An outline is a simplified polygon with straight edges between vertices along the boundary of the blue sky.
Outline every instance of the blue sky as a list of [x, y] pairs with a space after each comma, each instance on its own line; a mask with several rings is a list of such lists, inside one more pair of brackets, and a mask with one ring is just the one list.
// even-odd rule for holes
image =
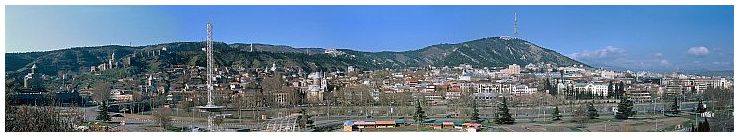
[[401, 51], [417, 49], [440, 43], [455, 43], [493, 36], [508, 35], [512, 32], [513, 13], [518, 12], [520, 37], [581, 61], [598, 66], [603, 65], [635, 69], [684, 70], [733, 70], [733, 6], [6, 6], [6, 52], [20, 52], [53, 50], [73, 47], [115, 44], [128, 45], [145, 45], [178, 41], [202, 41], [205, 36], [205, 23], [209, 20], [214, 22], [215, 40], [230, 43], [262, 43], [286, 45], [298, 47], [345, 48], [365, 51]]

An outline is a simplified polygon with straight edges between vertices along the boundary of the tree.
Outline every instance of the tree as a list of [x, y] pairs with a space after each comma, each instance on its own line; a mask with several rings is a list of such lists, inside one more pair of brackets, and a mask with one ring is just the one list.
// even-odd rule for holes
[[482, 121], [480, 117], [478, 116], [480, 116], [479, 111], [477, 107], [477, 104], [475, 100], [473, 100], [472, 107], [472, 109], [471, 120], [477, 123], [481, 123]]
[[712, 118], [717, 122], [712, 123], [711, 127], [713, 131], [730, 132], [734, 132], [734, 118], [733, 120], [735, 110], [733, 112], [734, 104], [734, 98], [733, 87], [728, 88], [707, 86], [709, 87], [703, 92], [701, 96], [704, 97], [704, 100], [710, 100], [714, 102], [708, 104], [707, 108], [710, 108], [714, 114]]
[[584, 106], [579, 106], [581, 107], [577, 107], [573, 113], [573, 120], [576, 122], [578, 127], [584, 127], [584, 123], [591, 119], [589, 116], [589, 112], [588, 107]]
[[274, 95], [280, 92], [285, 92], [281, 90], [287, 89], [286, 88], [286, 83], [285, 85], [286, 80], [284, 80], [281, 76], [276, 75], [269, 77], [265, 77], [259, 84], [262, 88], [264, 93], [263, 97], [266, 105], [272, 107], [276, 107], [280, 105], [272, 99], [270, 98], [274, 98], [273, 94]]
[[507, 106], [507, 102], [505, 98], [504, 99], [503, 97], [502, 102], [501, 101], [498, 105], [495, 122], [497, 124], [513, 124], [515, 120], [511, 115]]
[[622, 98], [619, 103], [615, 117], [617, 119], [628, 119], [628, 117], [632, 116], [636, 113], [633, 110], [633, 101], [629, 100], [625, 98]]
[[625, 94], [624, 82], [622, 81], [621, 80], [618, 84], [618, 90], [616, 91], [617, 97], [622, 98], [623, 98], [624, 92]]
[[298, 119], [298, 121], [299, 127], [304, 129], [309, 128], [313, 128], [313, 123], [315, 122], [312, 120], [312, 116], [306, 112], [305, 108], [301, 108], [299, 113], [301, 114]]
[[615, 89], [614, 85], [612, 81], [609, 81], [608, 87], [607, 91], [608, 89], [608, 95], [609, 97], [613, 97], [615, 94]]
[[75, 112], [79, 114], [69, 115], [61, 115], [54, 107], [44, 106], [35, 107], [27, 106], [6, 106], [5, 111], [5, 132], [70, 132], [77, 131], [75, 127], [82, 124], [83, 118], [81, 115], [82, 112]]
[[110, 96], [110, 84], [107, 82], [103, 81], [99, 81], [95, 83], [95, 85], [92, 90], [93, 93], [92, 94], [93, 99], [98, 102], [98, 103], [103, 102], [108, 100]]
[[110, 121], [111, 119], [109, 115], [108, 116], [108, 111], [107, 100], [109, 99], [110, 95], [110, 86], [108, 82], [102, 81], [98, 81], [93, 88], [93, 99], [99, 103], [98, 109], [99, 109], [98, 115], [96, 118], [96, 120], [106, 121]]
[[185, 112], [191, 112], [191, 108], [194, 107], [195, 107], [195, 105], [192, 99], [188, 98], [187, 98], [184, 100], [180, 101], [180, 103], [177, 107], [180, 109], [185, 110]]
[[[134, 91], [132, 94], [132, 98], [134, 102], [137, 102], [144, 101], [144, 96], [142, 92], [140, 91]], [[134, 109], [132, 109], [132, 111], [141, 112], [145, 111], [143, 110], [145, 106], [139, 103], [133, 103]]]
[[545, 78], [545, 88], [549, 91], [548, 95], [549, 94], [553, 96], [556, 96], [557, 95], [557, 91], [556, 84], [552, 84], [550, 80], [549, 79], [548, 77], [546, 80]]
[[418, 100], [416, 100], [416, 107], [415, 114], [413, 118], [416, 123], [419, 124], [423, 122], [427, 117], [425, 116], [425, 112], [421, 106], [421, 102]]
[[242, 109], [246, 107], [247, 103], [243, 95], [244, 94], [236, 94], [235, 97], [232, 97], [232, 102], [236, 109], [237, 107], [238, 111], [238, 117], [240, 121], [239, 121], [241, 124], [242, 116]]
[[159, 126], [166, 129], [167, 127], [171, 126], [171, 109], [164, 107], [166, 108], [161, 108], [156, 111], [153, 116], [154, 116], [156, 121], [157, 121], [158, 126]]
[[562, 114], [561, 116], [560, 111], [558, 107], [559, 106], [555, 106], [555, 107], [552, 114], [552, 120], [555, 121], [561, 120]]
[[108, 115], [108, 110], [107, 101], [103, 101], [98, 107], [98, 117], [97, 115], [96, 120], [105, 121], [110, 121], [111, 119], [110, 115]]
[[671, 114], [675, 115], [680, 113], [679, 106], [680, 108], [678, 101], [678, 99], [679, 98], [675, 97], [673, 102], [671, 106], [670, 107], [670, 111], [669, 109], [670, 114]]
[[214, 124], [218, 127], [220, 127], [225, 121], [225, 117], [223, 116], [214, 116], [213, 120], [213, 124]]
[[708, 120], [707, 122], [707, 118], [704, 117], [704, 121], [699, 123], [697, 130], [697, 132], [710, 132], [710, 126]]
[[597, 109], [595, 108], [592, 102], [589, 102], [587, 106], [587, 110], [589, 119], [597, 119], [599, 116]]
[[696, 108], [695, 112], [699, 113], [703, 113], [707, 111], [707, 107], [706, 109], [704, 102], [703, 104], [703, 100], [700, 100], [698, 106]]

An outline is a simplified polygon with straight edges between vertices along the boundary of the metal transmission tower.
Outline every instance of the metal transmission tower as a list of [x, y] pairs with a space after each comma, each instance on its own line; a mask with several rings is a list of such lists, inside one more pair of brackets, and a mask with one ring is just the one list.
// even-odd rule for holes
[[514, 12], [514, 17], [513, 32], [512, 37], [516, 38], [517, 36], [518, 38], [518, 28], [517, 17], [517, 13]]
[[213, 131], [212, 126], [213, 128], [213, 118], [217, 116], [225, 116], [223, 115], [215, 115], [216, 112], [219, 112], [225, 107], [221, 106], [217, 106], [213, 104], [213, 85], [212, 81], [214, 77], [213, 76], [213, 67], [214, 69], [213, 63], [214, 61], [213, 56], [213, 52], [212, 54], [213, 48], [212, 25], [209, 20], [207, 24], [207, 39], [206, 43], [207, 65], [207, 84], [208, 100], [207, 105], [198, 107], [201, 111], [210, 113], [209, 114], [208, 119], [208, 130]]
[[212, 25], [209, 21], [207, 24], [207, 38], [206, 43], [207, 64], [207, 83], [208, 99], [207, 106], [213, 106], [212, 96], [213, 84], [212, 86], [213, 70], [213, 56], [212, 52], [213, 48], [212, 47], [213, 43], [212, 30]]

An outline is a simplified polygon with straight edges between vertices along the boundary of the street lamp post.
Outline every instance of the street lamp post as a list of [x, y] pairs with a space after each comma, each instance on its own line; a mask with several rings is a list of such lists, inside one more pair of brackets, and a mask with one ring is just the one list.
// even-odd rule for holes
[[549, 108], [545, 105], [546, 103], [547, 102], [542, 102], [542, 105], [540, 106], [544, 107], [544, 111], [545, 112], [541, 113], [545, 115], [542, 115], [546, 117], [547, 113], [547, 108]]
[[652, 116], [655, 121], [655, 131], [658, 131], [658, 128], [656, 114], [656, 105], [655, 100], [656, 102], [655, 98], [652, 98], [653, 110], [653, 114]]
[[[543, 96], [542, 98], [541, 96], [539, 101], [542, 103], [540, 103], [539, 110], [540, 112], [544, 112], [542, 110], [542, 107], [544, 107], [544, 102], [541, 102], [543, 100]], [[544, 114], [545, 113], [542, 113], [542, 117]]]

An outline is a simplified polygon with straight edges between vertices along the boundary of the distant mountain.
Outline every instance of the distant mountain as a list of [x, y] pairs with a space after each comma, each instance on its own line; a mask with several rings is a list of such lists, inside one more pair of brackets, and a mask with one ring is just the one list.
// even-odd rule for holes
[[[343, 70], [350, 65], [369, 70], [388, 68], [396, 68], [432, 66], [456, 66], [460, 64], [469, 64], [475, 67], [499, 67], [511, 64], [525, 65], [531, 63], [549, 63], [555, 65], [587, 65], [562, 55], [552, 50], [546, 49], [524, 40], [498, 37], [492, 37], [454, 44], [439, 44], [416, 50], [399, 52], [366, 52], [347, 49], [338, 49], [338, 54], [323, 54], [328, 50], [319, 48], [295, 48], [287, 46], [263, 44], [248, 44], [240, 43], [228, 44], [220, 42], [214, 43], [214, 53], [218, 66], [241, 66], [251, 68], [262, 68], [270, 66], [274, 63], [282, 67], [292, 69], [302, 69], [306, 71], [326, 71]], [[58, 71], [67, 71], [72, 72], [89, 71], [90, 66], [95, 66], [107, 62], [111, 53], [115, 53], [116, 61], [121, 62], [130, 57], [131, 67], [138, 71], [154, 71], [163, 67], [180, 64], [205, 66], [205, 55], [203, 51], [204, 42], [173, 42], [139, 47], [119, 46], [115, 45], [95, 47], [83, 47], [41, 52], [17, 53], [6, 53], [6, 74], [10, 75], [27, 73], [31, 65], [35, 64], [39, 67], [38, 72], [50, 75], [56, 75]]]
[[685, 71], [685, 73], [692, 74], [702, 75], [707, 76], [716, 76], [729, 77], [733, 77], [734, 74], [733, 70], [714, 71], [708, 70], [687, 70], [689, 71]]
[[516, 39], [496, 37], [491, 37], [455, 44], [439, 44], [416, 50], [401, 52], [364, 52], [345, 50], [346, 52], [364, 59], [372, 59], [373, 63], [385, 64], [387, 66], [399, 67], [416, 66], [455, 66], [461, 64], [469, 64], [475, 67], [499, 67], [513, 64], [526, 65], [530, 63], [537, 63], [541, 62], [556, 65], [578, 65], [589, 66], [560, 54], [552, 50], [543, 48], [532, 43], [521, 39]]
[[16, 53], [6, 53], [5, 57], [6, 65], [5, 63], [6, 75], [23, 72], [24, 73], [28, 72], [32, 65], [36, 64], [38, 68], [37, 72], [49, 75], [56, 75], [58, 70], [63, 70], [77, 72], [83, 67], [87, 67], [88, 71], [90, 66], [96, 66], [106, 61], [114, 51], [119, 56], [128, 55], [143, 48], [144, 47], [134, 47], [111, 45], [106, 46], [92, 47], [78, 47], [66, 49], [50, 51], [40, 52]]
[[228, 45], [234, 48], [238, 49], [241, 51], [246, 51], [265, 52], [286, 53], [295, 53], [316, 54], [323, 54], [325, 50], [326, 49], [318, 48], [294, 48], [289, 46], [281, 45], [274, 45], [255, 43], [251, 44], [237, 43], [236, 43]]

